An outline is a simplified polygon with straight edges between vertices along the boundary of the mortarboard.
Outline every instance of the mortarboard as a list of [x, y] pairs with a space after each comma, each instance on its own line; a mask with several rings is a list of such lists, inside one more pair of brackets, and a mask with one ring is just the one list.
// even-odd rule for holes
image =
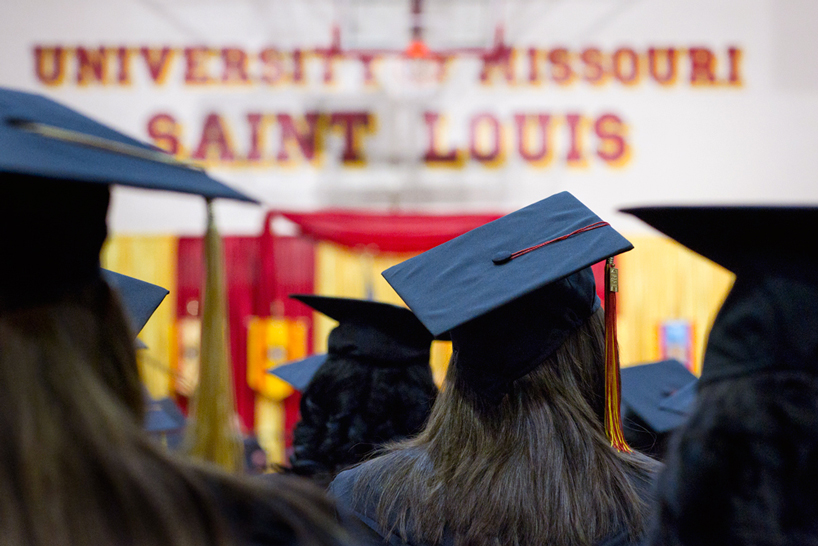
[[676, 360], [665, 360], [657, 362], [626, 367], [621, 369], [621, 383], [622, 401], [628, 410], [640, 418], [654, 433], [664, 433], [672, 430], [679, 426], [684, 420], [684, 413], [663, 409], [662, 404], [684, 387], [695, 381], [696, 377], [682, 364]]
[[209, 198], [226, 198], [250, 202], [255, 200], [211, 178], [203, 171], [176, 160], [159, 149], [122, 134], [44, 96], [0, 88], [0, 172], [55, 179], [122, 185], [141, 188], [189, 193]]
[[328, 353], [333, 356], [348, 356], [379, 365], [399, 365], [423, 360], [428, 363], [431, 344], [433, 337], [427, 329], [410, 310], [404, 307], [370, 300], [302, 294], [290, 296], [340, 323], [331, 331], [328, 342]]
[[5, 237], [2, 246], [4, 258], [16, 266], [0, 269], [0, 308], [22, 306], [49, 300], [99, 275], [99, 252], [107, 234], [106, 218], [110, 184], [197, 194], [209, 199], [220, 197], [253, 202], [251, 198], [211, 178], [201, 170], [178, 161], [154, 147], [130, 138], [44, 96], [0, 88], [0, 225], [4, 233], [15, 233], [14, 237]]
[[154, 312], [165, 298], [169, 291], [159, 286], [111, 271], [102, 269], [102, 275], [105, 280], [119, 295], [131, 324], [132, 330], [135, 336], [142, 330]]
[[269, 369], [268, 372], [288, 383], [295, 389], [300, 392], [304, 391], [317, 371], [326, 362], [328, 355], [325, 353], [313, 355]]
[[818, 230], [818, 207], [790, 206], [660, 206], [623, 209], [685, 246], [735, 273], [736, 280], [715, 319], [709, 335], [699, 383], [703, 385], [714, 380], [773, 370], [814, 370], [818, 355], [818, 281], [815, 274], [818, 254], [802, 241]]
[[144, 424], [145, 431], [153, 433], [163, 433], [173, 431], [177, 431], [185, 427], [186, 419], [176, 404], [171, 398], [167, 397], [160, 399], [153, 399], [146, 391], [144, 396], [146, 405]]
[[[568, 336], [600, 307], [590, 266], [633, 248], [628, 241], [568, 192], [562, 192], [484, 225], [384, 271], [383, 276], [434, 336], [450, 333], [454, 350], [453, 361], [465, 383], [483, 400], [495, 403], [507, 390], [513, 381], [527, 374], [558, 348]], [[612, 364], [606, 366], [606, 399], [615, 403], [606, 403], [606, 430], [617, 449], [628, 450], [619, 430], [618, 365], [614, 343], [608, 344]], [[610, 289], [605, 292], [612, 297], [605, 307], [614, 315], [615, 305]], [[606, 320], [607, 334], [613, 336], [616, 327]]]
[[690, 415], [695, 404], [696, 400], [696, 390], [698, 379], [694, 379], [686, 385], [678, 389], [659, 404], [660, 409], [669, 412], [673, 412], [685, 416]]

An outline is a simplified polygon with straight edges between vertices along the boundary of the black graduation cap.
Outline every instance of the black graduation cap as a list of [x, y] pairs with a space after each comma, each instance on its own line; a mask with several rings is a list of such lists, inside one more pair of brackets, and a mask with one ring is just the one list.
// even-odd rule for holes
[[169, 291], [159, 286], [111, 271], [102, 269], [102, 276], [110, 286], [116, 290], [122, 300], [126, 313], [129, 318], [135, 337], [140, 332], [169, 292]]
[[255, 200], [207, 176], [205, 172], [176, 160], [159, 149], [122, 134], [44, 96], [13, 90], [0, 88], [0, 172], [55, 179], [111, 184], [188, 193], [210, 198], [226, 198], [255, 203]]
[[411, 311], [404, 307], [370, 300], [302, 294], [290, 296], [340, 323], [331, 331], [328, 342], [328, 352], [332, 355], [347, 356], [381, 365], [400, 365], [404, 363], [412, 363], [422, 360], [428, 361], [433, 336]]
[[24, 306], [46, 301], [99, 275], [99, 252], [107, 234], [106, 216], [109, 202], [109, 185], [113, 184], [197, 194], [209, 199], [221, 197], [253, 202], [251, 198], [209, 177], [201, 170], [184, 164], [155, 148], [124, 135], [43, 96], [0, 88], [0, 230], [6, 235], [0, 243], [0, 255], [15, 267], [0, 267], [0, 309]]
[[145, 389], [144, 394], [144, 398], [146, 406], [144, 425], [146, 431], [152, 433], [162, 433], [181, 430], [185, 427], [186, 420], [183, 414], [172, 398], [166, 397], [156, 400]]
[[675, 391], [674, 393], [667, 397], [659, 404], [659, 408], [664, 411], [673, 412], [683, 416], [687, 416], [691, 414], [696, 401], [696, 390], [698, 379], [694, 379], [684, 386]]
[[675, 359], [661, 361], [621, 368], [621, 391], [622, 401], [628, 410], [640, 418], [654, 433], [663, 433], [671, 431], [683, 423], [686, 414], [662, 408], [662, 404], [684, 387], [695, 382], [696, 378], [685, 366]]
[[591, 265], [633, 248], [628, 241], [568, 192], [562, 192], [484, 225], [384, 271], [383, 276], [434, 335], [450, 332], [460, 377], [484, 399], [497, 401], [513, 381], [527, 374], [560, 346], [568, 336], [600, 307]]
[[306, 389], [313, 377], [321, 366], [326, 362], [328, 355], [325, 353], [314, 355], [278, 366], [267, 371], [288, 383], [295, 389], [302, 393]]
[[685, 246], [735, 273], [736, 280], [713, 324], [708, 340], [699, 383], [703, 385], [713, 380], [772, 370], [814, 370], [818, 359], [818, 278], [815, 273], [818, 262], [818, 253], [803, 241], [818, 232], [818, 207], [794, 206], [656, 206], [624, 209]]

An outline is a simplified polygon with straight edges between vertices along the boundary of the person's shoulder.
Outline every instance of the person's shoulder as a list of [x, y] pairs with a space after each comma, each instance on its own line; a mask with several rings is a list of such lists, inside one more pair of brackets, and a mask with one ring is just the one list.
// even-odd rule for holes
[[302, 478], [280, 475], [265, 475], [261, 477], [238, 478], [216, 474], [205, 475], [205, 482], [227, 527], [227, 531], [235, 537], [236, 543], [242, 546], [253, 546], [314, 544], [321, 546], [345, 546], [351, 542], [349, 534], [335, 519], [334, 505], [321, 490]]

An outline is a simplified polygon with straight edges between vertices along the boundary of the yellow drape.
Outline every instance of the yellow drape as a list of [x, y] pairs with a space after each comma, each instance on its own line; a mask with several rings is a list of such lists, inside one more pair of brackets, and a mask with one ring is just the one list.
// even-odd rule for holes
[[153, 397], [164, 397], [169, 395], [171, 384], [170, 357], [175, 341], [171, 339], [175, 317], [177, 266], [177, 237], [162, 235], [139, 236], [113, 235], [108, 238], [101, 256], [102, 265], [107, 269], [164, 287], [170, 292], [143, 329], [139, 337], [149, 348], [138, 352], [138, 360], [142, 379]]
[[[380, 253], [370, 248], [351, 249], [330, 242], [319, 242], [316, 248], [316, 266], [315, 293], [330, 296], [357, 298], [371, 297], [375, 300], [400, 305], [406, 305], [381, 275], [382, 271], [413, 256], [407, 253]], [[451, 352], [451, 342], [435, 342], [432, 347], [431, 363], [436, 383], [441, 386]], [[319, 313], [314, 313], [314, 352], [325, 352], [328, 334], [338, 323]]]
[[617, 257], [617, 264], [620, 270], [618, 309], [618, 331], [621, 362], [626, 365], [655, 361], [661, 359], [658, 330], [661, 322], [670, 319], [687, 319], [693, 324], [693, 343], [694, 373], [700, 373], [705, 341], [715, 316], [732, 284], [735, 275], [667, 238], [652, 236], [628, 236], [635, 249]]

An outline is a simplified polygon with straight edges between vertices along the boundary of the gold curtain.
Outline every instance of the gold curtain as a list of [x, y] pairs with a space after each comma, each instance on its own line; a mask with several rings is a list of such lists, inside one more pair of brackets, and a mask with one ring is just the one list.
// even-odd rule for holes
[[635, 249], [617, 257], [617, 264], [620, 270], [618, 309], [618, 329], [621, 359], [623, 366], [660, 360], [659, 326], [662, 322], [671, 319], [682, 319], [690, 321], [693, 327], [693, 372], [699, 375], [706, 338], [716, 314], [733, 283], [735, 275], [667, 238], [652, 236], [628, 237]]
[[138, 336], [149, 348], [138, 352], [138, 360], [142, 379], [153, 397], [164, 397], [169, 395], [171, 384], [170, 357], [174, 342], [171, 338], [175, 319], [177, 250], [177, 237], [162, 235], [139, 236], [113, 235], [108, 238], [101, 256], [102, 265], [107, 269], [164, 287], [170, 292]]
[[[320, 295], [355, 298], [365, 298], [370, 297], [374, 300], [399, 305], [406, 305], [381, 275], [382, 271], [413, 256], [408, 253], [379, 253], [374, 249], [366, 247], [352, 249], [329, 242], [318, 242], [316, 249], [316, 266], [315, 293]], [[432, 344], [431, 363], [436, 383], [441, 386], [451, 352], [451, 342], [436, 342]], [[315, 353], [326, 351], [329, 332], [336, 326], [336, 322], [319, 313], [314, 313], [314, 349]]]

